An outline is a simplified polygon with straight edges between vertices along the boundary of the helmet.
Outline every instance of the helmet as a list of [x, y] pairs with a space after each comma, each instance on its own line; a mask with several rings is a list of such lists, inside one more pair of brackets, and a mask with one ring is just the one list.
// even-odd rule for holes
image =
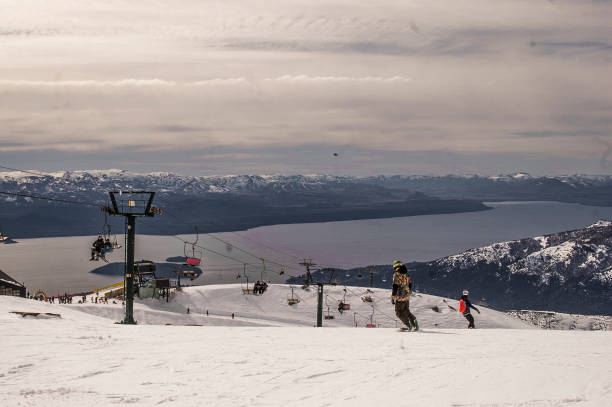
[[397, 260], [396, 259], [393, 263], [393, 268], [395, 268], [399, 267], [403, 265], [401, 261]]
[[469, 291], [467, 290], [463, 290], [463, 291], [462, 295], [466, 295], [465, 296], [469, 295]]

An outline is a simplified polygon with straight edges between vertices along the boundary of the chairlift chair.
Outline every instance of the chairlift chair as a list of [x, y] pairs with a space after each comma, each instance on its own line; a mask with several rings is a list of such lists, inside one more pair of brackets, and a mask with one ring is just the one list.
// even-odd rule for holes
[[370, 321], [367, 325], [366, 323], [366, 328], [376, 328], [376, 325], [373, 320], [374, 314], [374, 308], [372, 305], [372, 313], [370, 317]]
[[197, 246], [199, 239], [199, 235], [197, 226], [195, 226], [194, 229], [196, 233], [196, 240], [192, 243], [187, 241], [184, 243], [185, 265], [190, 266], [199, 266], [201, 262], [203, 251], [201, 247]]
[[345, 303], [342, 301], [340, 301], [338, 309], [340, 310], [338, 311], [346, 311], [351, 309], [350, 305], [349, 303]]
[[339, 304], [338, 308], [340, 312], [350, 310], [350, 303], [347, 303], [346, 300], [346, 294], [347, 290], [346, 285], [343, 290], [344, 291], [344, 295], [342, 300], [339, 303]]
[[104, 220], [103, 233], [103, 237], [105, 241], [109, 241], [110, 245], [105, 245], [105, 253], [109, 253], [116, 249], [123, 247], [118, 243], [116, 234], [112, 235], [112, 230], [111, 225], [108, 221], [108, 212], [105, 211], [104, 214], [105, 219]]
[[294, 305], [300, 302], [299, 297], [298, 299], [295, 295], [294, 297], [294, 288], [295, 287], [291, 286], [291, 297], [288, 297], [287, 302], [288, 300], [288, 305]]
[[327, 308], [327, 311], [325, 315], [324, 314], [324, 319], [327, 320], [332, 320], [335, 318], [334, 315], [331, 314], [329, 304], [328, 306], [327, 299], [327, 294], [325, 297], [325, 304]]
[[242, 294], [245, 295], [257, 295], [254, 290], [254, 284], [250, 289], [249, 286], [249, 282], [248, 277], [246, 274], [246, 264], [244, 264], [243, 274], [245, 278], [246, 282], [247, 283], [242, 282], [245, 280], [241, 280], [241, 286]]

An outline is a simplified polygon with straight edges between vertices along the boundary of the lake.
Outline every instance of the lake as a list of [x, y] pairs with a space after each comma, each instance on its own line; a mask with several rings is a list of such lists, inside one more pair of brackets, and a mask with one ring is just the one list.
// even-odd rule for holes
[[[203, 258], [204, 274], [190, 284], [242, 283], [246, 278], [236, 279], [243, 271], [243, 263], [250, 263], [246, 270], [251, 282], [262, 277], [264, 266], [261, 257], [266, 258], [264, 278], [276, 282], [284, 281], [287, 277], [301, 273], [300, 258], [310, 258], [319, 265], [347, 268], [376, 264], [389, 264], [397, 258], [405, 262], [430, 260], [496, 242], [536, 236], [584, 227], [600, 219], [612, 219], [612, 207], [598, 207], [552, 202], [498, 202], [486, 204], [493, 210], [477, 212], [352, 221], [267, 226], [234, 233], [219, 233], [214, 235], [230, 243], [226, 244], [206, 235], [200, 237], [199, 244], [218, 253], [206, 251]], [[92, 273], [91, 270], [105, 263], [89, 261], [89, 248], [94, 237], [79, 237], [20, 239], [18, 243], [0, 245], [0, 268], [14, 278], [25, 283], [31, 293], [41, 288], [51, 295], [66, 292], [75, 292], [99, 288], [120, 281], [122, 277]], [[136, 259], [147, 259], [162, 262], [171, 257], [184, 255], [184, 243], [170, 236], [137, 235], [136, 244]], [[123, 249], [108, 255], [109, 262], [123, 261]], [[281, 267], [271, 261], [286, 264], [285, 273], [281, 276]], [[194, 239], [189, 235], [180, 235], [184, 239]]]

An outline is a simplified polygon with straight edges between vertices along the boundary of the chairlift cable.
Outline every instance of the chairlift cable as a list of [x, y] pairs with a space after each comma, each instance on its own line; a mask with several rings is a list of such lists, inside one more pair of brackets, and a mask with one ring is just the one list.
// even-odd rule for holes
[[[224, 240], [211, 233], [207, 233], [206, 235], [212, 237], [212, 238], [232, 247], [235, 248], [244, 253], [260, 260], [264, 259], [263, 258], [244, 249], [234, 244]], [[271, 259], [266, 259], [269, 263], [288, 268], [298, 271], [302, 271], [291, 266], [270, 260]], [[190, 223], [185, 222], [175, 215], [171, 214], [164, 208], [164, 213], [178, 220], [185, 225]], [[199, 245], [194, 245], [199, 247]]]
[[47, 173], [47, 174], [43, 172], [42, 171], [37, 173], [32, 171], [19, 169], [15, 168], [8, 167], [0, 165], [0, 168], [6, 169], [8, 170], [26, 173], [39, 176], [52, 176], [52, 175]]
[[35, 195], [19, 193], [0, 191], [0, 194], [3, 195], [23, 197], [42, 200], [59, 202], [61, 203], [65, 203], [79, 205], [102, 208], [104, 205], [95, 204], [79, 201], [68, 200], [49, 197]]
[[[213, 250], [208, 248], [206, 248], [200, 245], [195, 245], [198, 247], [209, 252], [231, 260], [237, 262], [241, 264], [245, 264], [245, 262], [241, 260], [239, 260], [235, 258]], [[189, 243], [189, 242], [183, 239], [178, 236], [172, 234], [166, 233], [162, 230], [154, 226], [146, 224], [143, 224], [143, 226], [147, 226], [152, 228], [162, 233], [162, 236], [173, 238], [180, 241], [184, 243]], [[246, 264], [250, 265], [254, 265], [255, 264], [249, 263]]]
[[245, 240], [248, 240], [275, 252], [292, 258], [300, 261], [302, 258], [291, 254], [272, 247], [264, 243], [240, 234], [236, 232], [232, 231], [233, 232], [229, 232]]

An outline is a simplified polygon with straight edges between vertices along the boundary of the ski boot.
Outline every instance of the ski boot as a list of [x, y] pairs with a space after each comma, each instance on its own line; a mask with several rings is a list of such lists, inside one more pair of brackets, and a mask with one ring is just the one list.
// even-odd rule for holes
[[418, 321], [415, 319], [416, 320], [412, 321], [412, 326], [414, 331], [418, 331], [419, 329]]
[[409, 322], [407, 325], [408, 326], [403, 327], [402, 326], [399, 330], [403, 332], [410, 332], [412, 330], [412, 326]]

